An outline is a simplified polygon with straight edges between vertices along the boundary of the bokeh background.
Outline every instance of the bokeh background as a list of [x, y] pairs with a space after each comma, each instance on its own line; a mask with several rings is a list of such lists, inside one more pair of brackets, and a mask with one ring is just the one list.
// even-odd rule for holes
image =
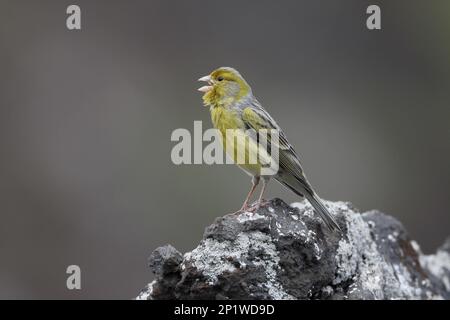
[[[177, 128], [193, 129], [193, 120], [203, 120], [205, 129], [210, 126], [208, 110], [202, 106], [196, 79], [219, 66], [234, 66], [247, 78], [258, 98], [277, 120], [300, 154], [309, 179], [324, 199], [351, 201], [362, 210], [379, 209], [400, 219], [425, 252], [432, 252], [450, 233], [449, 195], [450, 185], [450, 1], [336, 1], [332, 0], [284, 1], [210, 1], [137, 0], [131, 1], [46, 1], [0, 0], [0, 298], [122, 298], [131, 299], [153, 278], [147, 267], [147, 256], [158, 246], [170, 243], [183, 252], [192, 249], [201, 238], [204, 228], [218, 216], [238, 209], [249, 187], [249, 178], [233, 165], [202, 165], [178, 166], [171, 163], [171, 132]], [[65, 23], [67, 6], [75, 2], [82, 8], [82, 31], [67, 31]], [[382, 10], [382, 31], [366, 30], [366, 9], [369, 4], [379, 4]], [[82, 291], [66, 290], [66, 266], [78, 264], [82, 271]], [[297, 201], [296, 197], [274, 182], [269, 186], [268, 197], [278, 196], [289, 202]]]

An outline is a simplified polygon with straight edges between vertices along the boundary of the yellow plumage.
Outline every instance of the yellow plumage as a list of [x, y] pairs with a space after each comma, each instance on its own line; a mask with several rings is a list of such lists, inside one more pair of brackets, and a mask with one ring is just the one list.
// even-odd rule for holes
[[211, 108], [211, 117], [213, 125], [221, 134], [223, 148], [236, 164], [251, 176], [260, 175], [262, 164], [270, 162], [270, 156], [265, 149], [261, 148], [255, 140], [249, 137], [246, 133], [246, 126], [238, 111], [220, 106]]
[[[304, 175], [298, 156], [284, 134], [274, 120], [255, 98], [250, 87], [237, 70], [231, 68], [223, 67], [214, 71], [209, 75], [198, 79], [209, 83], [198, 90], [205, 93], [203, 97], [204, 104], [210, 108], [212, 122], [215, 128], [220, 131], [223, 147], [236, 164], [253, 177], [252, 182], [252, 187], [241, 209], [248, 210], [248, 202], [261, 178], [264, 182], [257, 206], [253, 210], [259, 208], [267, 181], [272, 177], [297, 194], [306, 197], [310, 202], [329, 228], [333, 230], [340, 230], [340, 228], [320, 199], [314, 191]], [[275, 130], [278, 138], [274, 142], [269, 133], [267, 140], [271, 143], [262, 146], [260, 141], [262, 130]], [[277, 169], [268, 173], [265, 170], [262, 176], [262, 167], [274, 161], [277, 161]], [[277, 153], [272, 153], [275, 147]], [[275, 159], [274, 154], [278, 155]]]

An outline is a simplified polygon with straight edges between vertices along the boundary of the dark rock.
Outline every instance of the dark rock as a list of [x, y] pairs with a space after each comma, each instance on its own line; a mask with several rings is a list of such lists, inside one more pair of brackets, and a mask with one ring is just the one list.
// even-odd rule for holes
[[325, 202], [339, 224], [343, 229], [343, 235], [329, 231], [315, 213], [307, 201], [288, 205], [279, 199], [274, 199], [253, 214], [248, 212], [217, 218], [213, 224], [206, 228], [203, 239], [197, 247], [183, 256], [170, 245], [156, 249], [149, 258], [149, 265], [157, 278], [141, 292], [138, 299], [443, 299], [450, 299], [450, 240], [433, 255], [426, 256], [421, 253], [418, 244], [411, 240], [400, 222], [389, 216], [377, 211], [360, 214], [351, 204], [342, 202]]
[[182, 261], [182, 254], [170, 245], [157, 248], [150, 256], [149, 259], [149, 266], [152, 271], [155, 275], [159, 277], [178, 272], [179, 266]]
[[[149, 285], [154, 297], [158, 297], [158, 299], [171, 299], [175, 298], [175, 290], [177, 283], [181, 280], [180, 265], [183, 259], [182, 254], [171, 245], [167, 245], [156, 249], [151, 255], [150, 254], [148, 265], [159, 281]], [[146, 293], [141, 292], [141, 295]]]

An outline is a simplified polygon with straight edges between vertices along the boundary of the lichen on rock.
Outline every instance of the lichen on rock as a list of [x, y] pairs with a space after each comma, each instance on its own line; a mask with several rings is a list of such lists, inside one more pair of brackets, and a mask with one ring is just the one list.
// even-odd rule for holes
[[343, 230], [342, 234], [329, 231], [315, 213], [307, 201], [295, 203], [290, 206], [279, 199], [273, 199], [255, 213], [247, 212], [217, 218], [213, 224], [206, 228], [203, 238], [197, 247], [183, 255], [170, 245], [156, 249], [149, 259], [149, 265], [157, 278], [139, 294], [138, 299], [331, 299], [450, 299], [450, 240], [434, 255], [424, 256], [415, 242], [411, 240], [400, 222], [389, 216], [377, 211], [361, 213], [349, 203], [324, 201]]

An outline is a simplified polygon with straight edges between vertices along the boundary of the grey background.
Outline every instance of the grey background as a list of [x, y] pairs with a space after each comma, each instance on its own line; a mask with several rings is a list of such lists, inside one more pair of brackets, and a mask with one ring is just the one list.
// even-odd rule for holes
[[[450, 142], [450, 42], [449, 1], [236, 1], [24, 1], [0, 0], [0, 298], [133, 298], [152, 277], [145, 261], [154, 248], [169, 242], [182, 251], [190, 250], [200, 239], [204, 229], [215, 217], [238, 209], [249, 186], [249, 178], [234, 166], [175, 166], [170, 162], [171, 132], [177, 128], [193, 128], [193, 120], [203, 120], [205, 128], [210, 126], [208, 110], [202, 106], [196, 79], [219, 66], [234, 66], [245, 76], [258, 98], [277, 120], [301, 156], [309, 179], [324, 199], [351, 201], [362, 210], [377, 208], [400, 219], [427, 253], [433, 250], [449, 235]], [[82, 31], [68, 31], [65, 26], [66, 7], [74, 2], [82, 7]], [[365, 8], [374, 2], [382, 6], [382, 31], [367, 31]], [[82, 273], [82, 291], [67, 291], [65, 268], [71, 264], [81, 265]], [[291, 202], [298, 199], [273, 181], [269, 186], [268, 197], [277, 196]]]

